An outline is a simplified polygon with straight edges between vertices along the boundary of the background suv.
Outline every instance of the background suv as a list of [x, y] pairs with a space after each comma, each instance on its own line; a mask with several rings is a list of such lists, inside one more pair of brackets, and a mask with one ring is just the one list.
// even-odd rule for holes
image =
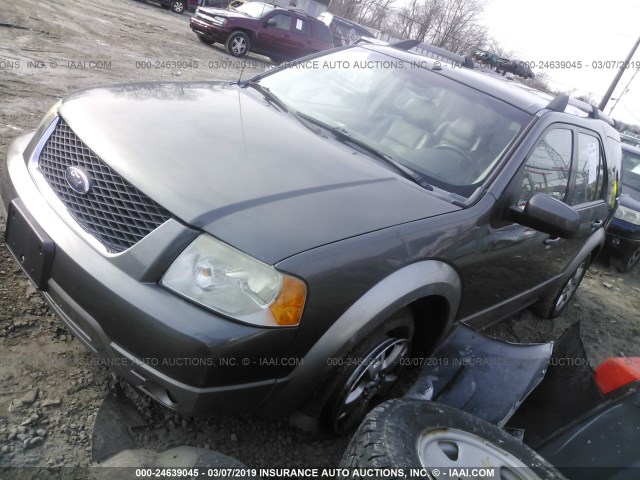
[[[317, 62], [315, 69], [284, 65], [243, 82], [139, 83], [86, 90], [66, 97], [50, 110], [35, 133], [24, 134], [11, 144], [0, 178], [2, 204], [7, 211], [6, 244], [22, 268], [79, 340], [124, 378], [166, 406], [191, 414], [245, 409], [272, 416], [296, 413], [298, 421], [316, 419], [335, 433], [343, 433], [358, 424], [369, 407], [388, 393], [411, 355], [427, 355], [457, 321], [481, 328], [530, 305], [543, 317], [557, 317], [569, 303], [589, 264], [605, 243], [605, 228], [616, 209], [621, 151], [617, 132], [599, 112], [562, 94], [554, 98], [475, 71], [444, 68], [429, 59], [387, 46], [352, 46], [304, 60]], [[185, 125], [199, 125], [177, 137], [171, 134]]]
[[640, 262], [640, 148], [622, 142], [622, 192], [618, 208], [615, 213], [615, 217], [609, 226], [607, 232], [607, 252], [618, 270], [624, 273], [629, 271]]
[[328, 49], [333, 47], [331, 32], [324, 23], [299, 11], [281, 9], [265, 3], [250, 2], [237, 7], [233, 12], [213, 8], [199, 7], [190, 22], [191, 28], [197, 35], [200, 40], [206, 43], [223, 43], [230, 54], [237, 57], [242, 57], [250, 51], [268, 56], [276, 63]]

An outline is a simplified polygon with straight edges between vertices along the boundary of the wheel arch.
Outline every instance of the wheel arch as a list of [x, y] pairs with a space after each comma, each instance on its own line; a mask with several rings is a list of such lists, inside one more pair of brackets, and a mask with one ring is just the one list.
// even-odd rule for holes
[[[415, 339], [418, 348], [427, 349], [433, 346], [453, 325], [461, 297], [461, 281], [455, 269], [446, 263], [434, 260], [428, 260], [414, 263], [398, 270], [385, 278], [358, 299], [319, 339], [287, 378], [279, 381], [275, 391], [262, 410], [266, 415], [279, 415], [289, 413], [302, 404], [318, 385], [318, 380], [327, 376], [332, 368], [327, 359], [342, 357], [354, 348], [388, 318], [403, 308], [408, 307], [414, 316]], [[427, 334], [432, 333], [437, 325], [437, 337], [431, 342], [427, 341], [421, 342]], [[436, 317], [433, 323], [429, 322], [430, 309], [435, 309]]]
[[249, 47], [249, 51], [251, 51], [251, 46], [253, 45], [255, 38], [255, 31], [241, 27], [236, 27], [230, 32], [229, 36], [230, 36], [237, 32], [241, 32], [247, 35], [249, 39], [250, 43]]

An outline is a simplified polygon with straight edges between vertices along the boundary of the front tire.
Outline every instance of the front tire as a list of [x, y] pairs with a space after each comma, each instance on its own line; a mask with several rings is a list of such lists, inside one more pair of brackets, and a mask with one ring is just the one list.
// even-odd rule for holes
[[431, 472], [430, 478], [436, 478], [440, 474], [436, 470], [483, 468], [488, 466], [494, 469], [496, 478], [527, 480], [562, 479], [562, 475], [534, 451], [500, 428], [465, 412], [441, 404], [415, 399], [395, 399], [380, 405], [369, 414], [354, 435], [341, 460], [340, 468], [355, 469], [385, 469], [406, 468], [425, 469]]
[[542, 300], [531, 307], [531, 310], [537, 315], [543, 318], [550, 319], [558, 317], [565, 310], [585, 275], [590, 265], [590, 256], [583, 260], [553, 297]]
[[226, 43], [226, 48], [229, 54], [235, 57], [243, 57], [248, 53], [250, 44], [249, 37], [245, 33], [238, 31], [231, 33]]
[[405, 308], [388, 319], [373, 332], [357, 347], [346, 356], [336, 374], [329, 398], [323, 409], [321, 421], [324, 427], [334, 434], [339, 436], [353, 431], [371, 408], [384, 399], [398, 379], [401, 371], [404, 367], [404, 360], [409, 357], [411, 340], [413, 336], [413, 317], [409, 309]]

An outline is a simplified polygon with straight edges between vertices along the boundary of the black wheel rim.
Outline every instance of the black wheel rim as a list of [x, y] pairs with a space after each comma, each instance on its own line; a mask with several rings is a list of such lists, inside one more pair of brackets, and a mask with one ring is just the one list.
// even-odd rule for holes
[[373, 399], [377, 397], [384, 397], [395, 383], [399, 376], [399, 372], [403, 367], [402, 360], [408, 356], [410, 349], [409, 340], [402, 338], [388, 338], [380, 343], [362, 358], [354, 359], [358, 364], [341, 391], [333, 419], [333, 426], [335, 433], [340, 434], [348, 431], [358, 423], [365, 415]]
[[573, 296], [579, 285], [588, 267], [588, 263], [585, 259], [574, 272], [564, 286], [556, 301], [554, 309], [557, 312], [563, 309], [568, 303]]

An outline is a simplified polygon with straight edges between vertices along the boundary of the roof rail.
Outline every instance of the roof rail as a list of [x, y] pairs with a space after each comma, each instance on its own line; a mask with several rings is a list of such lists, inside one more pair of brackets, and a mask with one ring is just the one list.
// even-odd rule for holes
[[406, 50], [407, 51], [421, 43], [419, 40], [401, 40], [390, 44], [391, 47], [402, 50]]
[[556, 94], [556, 96], [547, 106], [546, 108], [553, 111], [560, 112], [564, 112], [569, 102], [569, 96], [563, 93]]
[[558, 93], [549, 103], [546, 108], [553, 111], [560, 112], [564, 112], [569, 104], [570, 105], [588, 114], [589, 118], [602, 120], [615, 128], [615, 121], [601, 111], [595, 106], [583, 101], [570, 97], [564, 93]]

